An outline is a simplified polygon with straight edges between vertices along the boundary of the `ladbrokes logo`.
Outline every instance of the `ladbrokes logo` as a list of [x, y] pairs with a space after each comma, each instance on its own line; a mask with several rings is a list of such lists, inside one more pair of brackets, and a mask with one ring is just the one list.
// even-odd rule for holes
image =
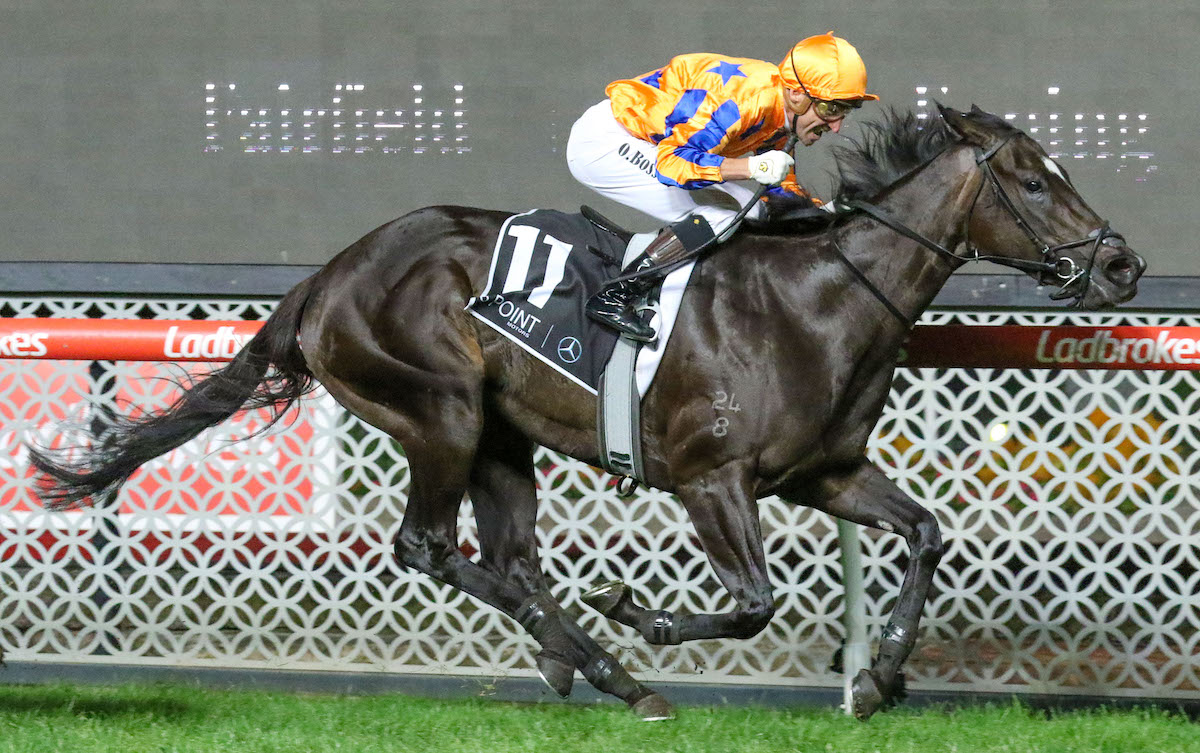
[[232, 326], [220, 326], [215, 333], [205, 334], [196, 333], [179, 336], [179, 326], [170, 326], [165, 339], [164, 353], [167, 358], [232, 358], [242, 346], [252, 338], [254, 334], [237, 334]]
[[1113, 330], [1097, 330], [1093, 336], [1083, 338], [1056, 336], [1056, 329], [1044, 329], [1040, 335], [1035, 356], [1039, 363], [1054, 364], [1178, 364], [1200, 364], [1200, 348], [1197, 340], [1189, 337], [1172, 337], [1168, 331], [1161, 332], [1155, 337], [1113, 337]]
[[43, 332], [18, 332], [0, 337], [0, 356], [9, 357], [41, 357], [47, 355], [48, 351], [46, 341], [49, 337], [49, 333]]

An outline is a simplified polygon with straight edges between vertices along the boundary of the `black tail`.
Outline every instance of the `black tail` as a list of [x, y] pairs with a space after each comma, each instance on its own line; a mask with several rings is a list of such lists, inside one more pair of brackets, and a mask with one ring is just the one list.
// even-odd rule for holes
[[60, 509], [109, 500], [139, 466], [190, 441], [204, 430], [225, 420], [243, 408], [271, 408], [273, 415], [268, 427], [278, 421], [295, 401], [314, 388], [313, 376], [307, 367], [297, 341], [298, 327], [315, 278], [310, 278], [289, 291], [260, 330], [227, 365], [188, 385], [182, 395], [166, 410], [132, 418], [118, 418], [104, 428], [103, 435], [77, 459], [56, 463], [46, 451], [31, 451], [31, 464], [44, 475], [38, 493], [50, 508]]

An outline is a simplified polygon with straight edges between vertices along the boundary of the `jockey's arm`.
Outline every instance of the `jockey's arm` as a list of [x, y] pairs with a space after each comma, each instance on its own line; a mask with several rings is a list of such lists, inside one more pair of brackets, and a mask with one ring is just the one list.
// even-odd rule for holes
[[[722, 181], [739, 180], [745, 180], [752, 177], [751, 158], [726, 158], [720, 168]], [[771, 193], [785, 195], [810, 201], [815, 205], [819, 206], [824, 202], [813, 196], [805, 189], [798, 184], [794, 170], [790, 170], [788, 174]]]
[[722, 181], [730, 181], [745, 180], [751, 178], [751, 173], [749, 165], [750, 162], [749, 158], [726, 158], [720, 167]]
[[728, 144], [744, 130], [744, 124], [759, 122], [755, 111], [741, 112], [733, 99], [723, 100], [706, 97], [691, 118], [684, 122], [672, 125], [670, 134], [658, 142], [657, 176], [660, 182], [688, 189], [703, 188], [713, 183], [751, 179], [772, 186], [794, 175], [790, 168], [794, 161], [791, 155], [777, 149], [768, 148], [747, 157], [726, 156], [722, 153]]

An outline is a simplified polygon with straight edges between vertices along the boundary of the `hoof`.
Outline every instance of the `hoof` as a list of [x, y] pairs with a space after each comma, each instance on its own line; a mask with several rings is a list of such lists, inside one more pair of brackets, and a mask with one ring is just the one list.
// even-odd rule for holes
[[552, 654], [542, 651], [537, 654], [535, 658], [536, 669], [540, 677], [547, 686], [561, 697], [566, 698], [570, 695], [573, 684], [575, 667], [567, 662]]
[[593, 588], [581, 595], [581, 600], [588, 606], [609, 618], [616, 612], [632, 602], [632, 589], [622, 581], [612, 581]]
[[853, 680], [851, 688], [852, 706], [853, 715], [860, 721], [867, 721], [883, 704], [885, 699], [877, 679], [873, 673], [866, 669], [861, 669]]
[[890, 695], [889, 702], [889, 706], [896, 706], [906, 700], [908, 696], [907, 689], [907, 679], [905, 673], [898, 672], [894, 681]]
[[658, 693], [652, 693], [631, 706], [633, 712], [639, 716], [642, 721], [661, 721], [675, 719], [674, 707]]

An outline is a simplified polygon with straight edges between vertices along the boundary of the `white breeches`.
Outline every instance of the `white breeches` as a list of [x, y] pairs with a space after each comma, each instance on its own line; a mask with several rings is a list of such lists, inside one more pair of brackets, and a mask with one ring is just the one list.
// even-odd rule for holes
[[[566, 151], [569, 170], [578, 181], [608, 198], [648, 214], [665, 223], [674, 223], [693, 213], [704, 216], [718, 236], [726, 230], [740, 209], [753, 198], [754, 191], [737, 183], [720, 183], [704, 189], [689, 190], [660, 183], [655, 176], [656, 146], [631, 135], [612, 115], [610, 103], [607, 99], [590, 108], [573, 124]], [[749, 216], [756, 217], [762, 207], [756, 205]]]

